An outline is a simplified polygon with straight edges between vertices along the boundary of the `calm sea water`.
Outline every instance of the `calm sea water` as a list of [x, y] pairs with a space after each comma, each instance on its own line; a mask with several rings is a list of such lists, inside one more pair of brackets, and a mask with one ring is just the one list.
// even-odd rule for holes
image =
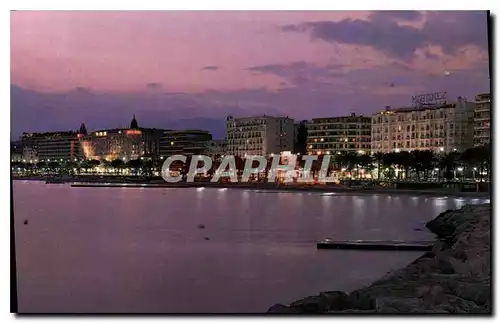
[[68, 185], [47, 185], [41, 182], [14, 181], [14, 219], [15, 223], [18, 300], [20, 312], [100, 312], [241, 313], [264, 312], [274, 303], [288, 303], [302, 297], [328, 290], [350, 291], [370, 283], [390, 271], [405, 266], [421, 254], [413, 252], [333, 251], [316, 249], [316, 242], [322, 238], [347, 239], [402, 239], [425, 240], [434, 238], [425, 228], [425, 223], [446, 209], [457, 208], [467, 203], [485, 203], [480, 199], [371, 195], [358, 196], [342, 194], [267, 192], [206, 188], [143, 189], [139, 188], [72, 188]]

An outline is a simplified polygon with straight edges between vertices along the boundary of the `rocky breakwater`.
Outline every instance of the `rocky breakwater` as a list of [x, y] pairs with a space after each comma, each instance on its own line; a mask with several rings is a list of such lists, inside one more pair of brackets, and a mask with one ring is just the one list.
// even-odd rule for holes
[[307, 297], [288, 305], [276, 304], [269, 309], [268, 313], [310, 314], [321, 313], [461, 313], [492, 314], [491, 305], [490, 226], [491, 208], [489, 204], [468, 205], [456, 210], [448, 210], [426, 224], [427, 228], [436, 234], [439, 240], [434, 246], [432, 251], [426, 253], [406, 267], [389, 274], [367, 287], [348, 293], [337, 291], [323, 292], [316, 296]]

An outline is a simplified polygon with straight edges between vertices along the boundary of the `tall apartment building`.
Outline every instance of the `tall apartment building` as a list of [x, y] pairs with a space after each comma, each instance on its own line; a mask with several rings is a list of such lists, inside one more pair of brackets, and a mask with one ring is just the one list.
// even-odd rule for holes
[[83, 152], [79, 140], [77, 131], [66, 131], [64, 132], [27, 133], [23, 133], [22, 137], [23, 147], [23, 156], [28, 150], [31, 155], [30, 159], [32, 159], [36, 156], [39, 161], [50, 161], [65, 162], [72, 161], [76, 159], [81, 159], [83, 156]]
[[458, 97], [457, 101], [453, 102], [435, 104], [416, 107], [394, 109], [388, 108], [372, 116], [371, 153], [380, 152], [384, 153], [417, 150], [432, 150], [438, 152], [462, 151], [472, 146], [473, 142], [473, 129], [474, 103], [468, 101], [464, 98]]
[[208, 144], [212, 139], [212, 135], [208, 131], [202, 130], [168, 130], [163, 132], [159, 140], [159, 152], [161, 157], [167, 157], [178, 154], [183, 155], [196, 155], [205, 154], [207, 150]]
[[226, 118], [226, 139], [227, 145], [226, 150], [227, 154], [243, 157], [255, 155], [266, 156], [272, 154], [280, 153], [283, 151], [292, 151], [294, 144], [294, 120], [287, 117], [276, 117], [263, 115], [254, 117], [234, 118], [230, 116]]
[[307, 150], [308, 154], [332, 154], [348, 152], [370, 153], [371, 129], [371, 118], [353, 114], [349, 116], [322, 118], [315, 118], [308, 124], [307, 131]]
[[482, 94], [478, 94], [475, 98], [474, 125], [474, 146], [478, 146], [490, 143], [491, 127], [491, 100], [490, 93], [486, 93]]

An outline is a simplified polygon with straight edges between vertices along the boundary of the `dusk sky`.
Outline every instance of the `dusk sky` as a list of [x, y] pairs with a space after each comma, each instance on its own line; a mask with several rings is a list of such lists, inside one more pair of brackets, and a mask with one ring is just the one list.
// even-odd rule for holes
[[410, 106], [412, 94], [447, 91], [450, 99], [465, 96], [471, 100], [477, 92], [489, 92], [487, 12], [479, 11], [401, 12], [328, 11], [306, 12], [260, 12], [256, 11], [196, 12], [155, 11], [145, 12], [69, 12], [25, 12], [11, 13], [11, 100], [12, 134], [15, 138], [25, 131], [49, 131], [77, 129], [83, 121], [89, 130], [108, 127], [126, 127], [135, 113], [141, 127], [169, 127], [205, 128], [212, 131], [217, 138], [224, 135], [224, 116], [247, 116], [260, 114], [285, 115], [298, 119], [344, 115], [352, 112], [370, 115], [388, 106]]

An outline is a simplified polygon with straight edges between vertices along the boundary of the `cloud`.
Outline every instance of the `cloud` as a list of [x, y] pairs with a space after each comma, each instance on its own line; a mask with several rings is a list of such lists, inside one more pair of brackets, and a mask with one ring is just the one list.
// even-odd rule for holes
[[409, 20], [419, 18], [420, 13], [416, 14], [402, 11], [390, 12], [384, 11], [372, 13], [368, 20], [352, 19], [346, 19], [339, 21], [328, 21], [306, 22], [300, 24], [283, 26], [282, 30], [286, 32], [307, 32], [314, 39], [330, 42], [335, 42], [347, 44], [369, 46], [384, 53], [389, 56], [407, 60], [411, 60], [414, 56], [416, 49], [433, 45], [440, 46], [445, 54], [453, 54], [459, 49], [467, 45], [472, 45], [487, 51], [487, 18], [486, 11], [445, 12], [427, 12], [425, 23], [422, 28], [406, 25], [402, 25], [397, 22], [398, 19]]
[[400, 11], [396, 10], [392, 11], [384, 11], [380, 10], [382, 11], [377, 11], [373, 12], [370, 16], [371, 20], [381, 19], [385, 19], [409, 21], [414, 21], [418, 20], [422, 17], [422, 13], [418, 11]]
[[289, 83], [297, 85], [303, 85], [312, 81], [326, 81], [335, 75], [331, 72], [343, 65], [335, 65], [321, 66], [303, 61], [296, 61], [296, 62], [277, 64], [273, 64], [254, 66], [247, 68], [248, 71], [261, 74], [271, 74], [287, 80]]
[[209, 70], [213, 71], [218, 70], [222, 67], [218, 66], [212, 65], [210, 66], [206, 66], [201, 69], [204, 70]]
[[146, 88], [152, 90], [156, 90], [161, 89], [163, 85], [161, 84], [163, 83], [151, 82], [146, 84]]

